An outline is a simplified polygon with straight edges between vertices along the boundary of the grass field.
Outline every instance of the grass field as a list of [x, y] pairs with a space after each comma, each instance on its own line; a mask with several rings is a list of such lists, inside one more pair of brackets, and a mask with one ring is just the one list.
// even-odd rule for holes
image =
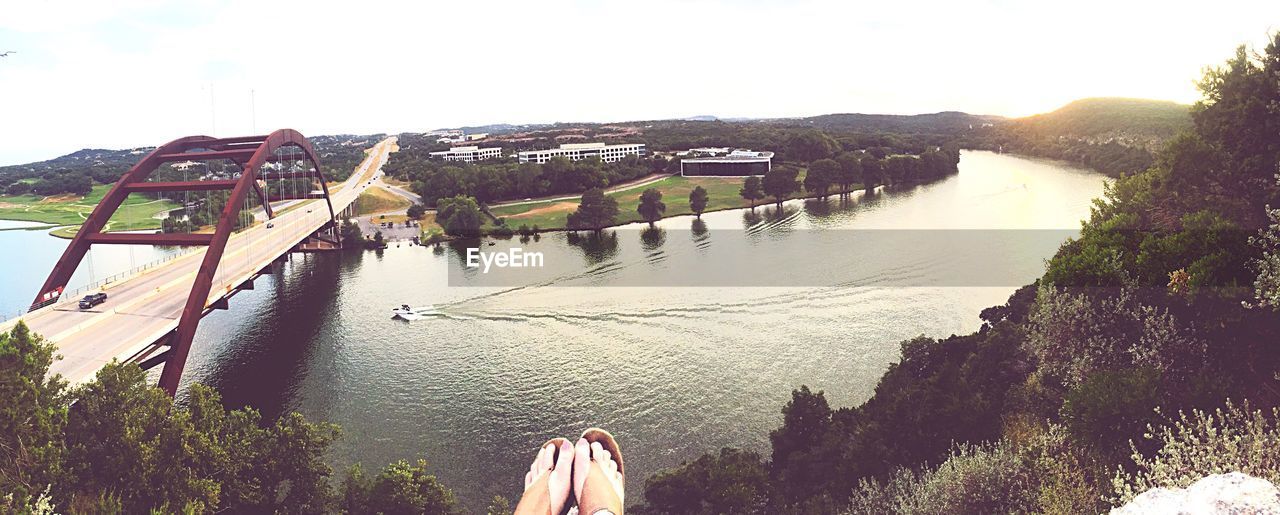
[[[79, 226], [106, 194], [111, 185], [95, 185], [90, 194], [83, 197], [78, 197], [67, 195], [52, 197], [42, 197], [34, 195], [0, 196], [0, 219], [31, 221], [62, 225]], [[160, 227], [160, 220], [153, 217], [159, 212], [180, 207], [177, 203], [166, 200], [155, 200], [135, 194], [128, 197], [108, 222], [106, 230], [113, 231], [155, 229]]]
[[407, 209], [412, 203], [401, 196], [378, 187], [370, 187], [360, 194], [355, 201], [356, 212], [362, 215], [385, 213]]
[[[705, 212], [749, 207], [748, 203], [738, 195], [745, 178], [739, 177], [693, 177], [671, 176], [654, 183], [607, 194], [618, 200], [619, 208], [617, 225], [644, 220], [637, 212], [640, 194], [646, 189], [655, 188], [664, 194], [662, 200], [666, 207], [664, 218], [692, 213], [688, 201], [689, 194], [697, 186], [701, 186], [708, 191], [708, 204]], [[505, 218], [508, 227], [517, 228], [522, 225], [537, 226], [541, 229], [560, 229], [565, 227], [568, 214], [577, 209], [578, 199], [552, 200], [519, 205], [499, 206], [491, 208], [495, 216]], [[798, 198], [806, 196], [801, 192], [791, 197]]]

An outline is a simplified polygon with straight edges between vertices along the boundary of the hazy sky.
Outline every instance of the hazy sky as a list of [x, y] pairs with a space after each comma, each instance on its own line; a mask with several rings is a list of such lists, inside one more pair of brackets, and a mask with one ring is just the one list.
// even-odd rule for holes
[[[433, 2], [354, 1], [274, 1], [26, 0], [5, 3], [0, 11], [0, 51], [15, 51], [0, 62], [0, 165], [44, 159], [85, 147], [117, 148], [153, 145], [190, 133], [233, 136], [291, 126], [307, 134], [396, 132], [503, 122], [617, 121], [701, 115], [767, 117], [800, 116], [837, 112], [916, 113], [955, 110], [984, 114], [1023, 115], [1050, 110], [1073, 99], [1091, 96], [1134, 96], [1190, 102], [1197, 98], [1194, 82], [1205, 65], [1222, 63], [1239, 43], [1264, 43], [1268, 31], [1280, 29], [1279, 1], [1152, 2], [898, 1], [651, 0], [624, 2], [501, 0]], [[250, 90], [256, 100], [256, 118], [251, 116]]]

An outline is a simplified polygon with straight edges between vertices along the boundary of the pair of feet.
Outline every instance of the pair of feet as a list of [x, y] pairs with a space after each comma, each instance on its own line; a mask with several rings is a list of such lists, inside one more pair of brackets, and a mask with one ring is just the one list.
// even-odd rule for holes
[[580, 515], [592, 515], [603, 509], [617, 515], [622, 515], [624, 494], [623, 461], [617, 443], [609, 433], [601, 429], [594, 428], [586, 430], [575, 445], [563, 438], [551, 439], [540, 448], [524, 479], [524, 493], [515, 510], [515, 515], [561, 515], [575, 502]]

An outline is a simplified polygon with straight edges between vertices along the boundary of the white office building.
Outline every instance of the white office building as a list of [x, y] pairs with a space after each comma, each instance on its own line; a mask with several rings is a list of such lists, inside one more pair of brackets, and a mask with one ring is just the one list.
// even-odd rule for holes
[[617, 144], [607, 145], [601, 142], [593, 143], [561, 144], [559, 148], [543, 150], [523, 151], [519, 152], [518, 156], [521, 163], [544, 163], [556, 157], [562, 157], [572, 161], [593, 157], [597, 157], [604, 162], [616, 162], [629, 155], [644, 156], [646, 152], [644, 144]]
[[477, 146], [465, 146], [461, 147], [453, 147], [446, 151], [430, 152], [431, 158], [439, 158], [448, 161], [460, 161], [469, 162], [502, 157], [502, 151], [500, 147], [486, 148], [480, 148]]

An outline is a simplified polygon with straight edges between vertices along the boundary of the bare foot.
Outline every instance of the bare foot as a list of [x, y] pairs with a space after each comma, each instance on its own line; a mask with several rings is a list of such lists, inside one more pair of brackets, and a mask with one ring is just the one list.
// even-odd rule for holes
[[[623, 474], [619, 467], [620, 457], [616, 457], [598, 441], [588, 441], [585, 437], [577, 441], [574, 453], [573, 473], [574, 491], [577, 498], [580, 515], [593, 515], [598, 510], [607, 509], [616, 515], [622, 515], [624, 504], [624, 487]], [[616, 450], [616, 441], [613, 445]]]
[[569, 500], [571, 486], [571, 473], [574, 454], [574, 448], [567, 439], [557, 438], [546, 443], [540, 450], [532, 463], [524, 481], [524, 493], [514, 512], [515, 515], [559, 515], [563, 513]]

